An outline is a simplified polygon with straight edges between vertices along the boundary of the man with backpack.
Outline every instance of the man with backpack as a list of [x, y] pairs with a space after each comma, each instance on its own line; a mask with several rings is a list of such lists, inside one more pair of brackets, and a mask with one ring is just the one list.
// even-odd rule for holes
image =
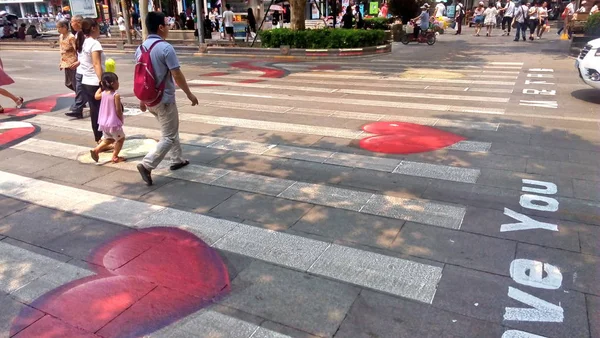
[[177, 170], [189, 164], [183, 157], [179, 137], [179, 120], [175, 94], [175, 83], [187, 96], [193, 106], [198, 105], [198, 100], [190, 91], [184, 75], [181, 70], [177, 56], [173, 46], [165, 41], [169, 32], [169, 27], [164, 14], [159, 12], [149, 12], [145, 23], [149, 34], [147, 38], [137, 50], [135, 55], [136, 63], [134, 78], [134, 93], [140, 101], [140, 109], [144, 112], [147, 108], [157, 119], [161, 128], [161, 138], [158, 143], [156, 149], [147, 154], [137, 168], [142, 178], [148, 185], [152, 185], [151, 171], [156, 168], [169, 151], [171, 158], [170, 170]]
[[455, 19], [456, 31], [455, 35], [460, 35], [462, 31], [462, 26], [465, 14], [464, 7], [463, 3], [462, 5], [462, 0], [457, 0], [457, 2], [455, 12]]

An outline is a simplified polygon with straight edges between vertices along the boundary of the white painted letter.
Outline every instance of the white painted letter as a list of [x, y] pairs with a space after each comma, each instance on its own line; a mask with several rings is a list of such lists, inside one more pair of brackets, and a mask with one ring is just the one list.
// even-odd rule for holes
[[554, 108], [554, 109], [558, 107], [558, 103], [555, 101], [534, 101], [520, 100], [520, 105], [525, 106], [529, 106], [547, 108]]
[[508, 330], [504, 332], [504, 334], [500, 337], [503, 338], [545, 338], [547, 337], [537, 335], [522, 331], [518, 330]]
[[512, 287], [509, 287], [508, 296], [534, 308], [515, 308], [509, 307], [505, 308], [504, 320], [513, 321], [558, 322], [563, 322], [564, 318], [564, 312], [562, 307], [548, 302], [524, 292]]
[[557, 187], [554, 183], [527, 179], [522, 179], [523, 184], [527, 184], [540, 186], [544, 186], [545, 188], [546, 189], [538, 188], [527, 187], [523, 186], [521, 191], [541, 194], [549, 195], [558, 193], [557, 192]]
[[532, 78], [553, 78], [553, 75], [549, 74], [527, 74], [527, 77]]
[[553, 231], [558, 231], [557, 225], [548, 223], [542, 222], [537, 221], [529, 217], [511, 210], [512, 209], [504, 208], [504, 214], [521, 222], [518, 223], [502, 224], [500, 231], [503, 232], [524, 230], [537, 229], [543, 229]]
[[532, 68], [534, 69], [529, 69], [529, 72], [553, 72], [553, 69], [548, 69], [536, 68]]
[[[554, 212], [558, 210], [559, 203], [556, 199], [549, 197], [527, 194], [523, 194], [520, 199], [520, 204], [522, 207], [534, 210], [547, 211]], [[534, 201], [545, 203], [545, 205], [533, 204]]]
[[556, 83], [551, 83], [544, 81], [527, 80], [525, 80], [525, 84], [527, 85], [532, 84], [542, 84], [553, 85]]
[[553, 90], [545, 90], [527, 89], [523, 89], [523, 94], [538, 95], [555, 95], [557, 91]]
[[[526, 259], [514, 259], [510, 265], [510, 275], [514, 281], [520, 284], [545, 289], [552, 289], [552, 290], [560, 288], [563, 276], [558, 268], [552, 265], [538, 261]], [[547, 276], [543, 278], [543, 271], [547, 272]]]

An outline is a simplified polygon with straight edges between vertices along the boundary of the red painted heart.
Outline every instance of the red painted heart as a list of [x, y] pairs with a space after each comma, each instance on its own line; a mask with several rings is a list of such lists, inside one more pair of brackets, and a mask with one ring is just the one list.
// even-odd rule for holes
[[[63, 337], [70, 336], [75, 327], [88, 334], [95, 333], [104, 337], [137, 337], [153, 332], [199, 310], [228, 293], [230, 284], [228, 270], [217, 252], [191, 233], [172, 227], [158, 227], [128, 233], [115, 239], [99, 248], [92, 256], [90, 266], [96, 274], [92, 276], [70, 282], [44, 295], [32, 303], [34, 307], [57, 318], [65, 324], [59, 325], [53, 321], [39, 321], [26, 328], [19, 336], [44, 337]], [[13, 322], [11, 335], [19, 331], [31, 317], [24, 314]]]
[[400, 122], [376, 122], [362, 127], [365, 132], [378, 135], [365, 138], [359, 141], [359, 146], [364, 149], [374, 152], [396, 154], [409, 154], [433, 151], [447, 147], [465, 139], [464, 137], [434, 128], [417, 124]]
[[31, 124], [26, 122], [18, 121], [9, 121], [5, 122], [0, 122], [0, 146], [4, 146], [18, 142], [33, 134], [37, 128]]

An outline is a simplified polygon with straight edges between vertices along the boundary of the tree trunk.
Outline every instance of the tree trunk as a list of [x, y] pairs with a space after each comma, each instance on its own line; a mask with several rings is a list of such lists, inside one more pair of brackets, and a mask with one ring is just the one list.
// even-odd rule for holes
[[146, 19], [148, 12], [148, 0], [140, 0], [139, 4], [140, 14], [140, 18], [142, 25], [142, 40], [146, 40], [148, 33], [146, 25], [145, 26]]
[[290, 0], [291, 12], [291, 26], [292, 30], [305, 30], [305, 12], [306, 0]]

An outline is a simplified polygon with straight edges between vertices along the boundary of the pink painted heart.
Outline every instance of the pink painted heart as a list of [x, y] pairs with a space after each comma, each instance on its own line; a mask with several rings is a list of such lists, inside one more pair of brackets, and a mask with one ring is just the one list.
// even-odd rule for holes
[[[230, 282], [227, 268], [217, 252], [191, 233], [172, 227], [157, 227], [134, 232], [129, 232], [98, 248], [92, 256], [90, 266], [96, 274], [66, 284], [42, 296], [33, 302], [32, 306], [58, 319], [65, 324], [59, 325], [53, 321], [37, 321], [21, 332], [18, 337], [64, 337], [72, 335], [75, 327], [84, 335], [94, 333], [104, 337], [139, 337], [155, 331], [201, 309], [229, 292]], [[23, 318], [17, 318], [13, 323], [12, 335], [24, 326], [24, 321], [30, 319], [25, 313]]]
[[29, 123], [20, 121], [7, 121], [5, 122], [0, 122], [0, 146], [4, 146], [11, 145], [17, 143], [34, 134], [36, 130], [35, 126]]
[[441, 149], [452, 145], [465, 139], [464, 137], [434, 128], [417, 124], [401, 122], [376, 122], [362, 127], [365, 132], [378, 135], [365, 138], [359, 141], [359, 146], [364, 149], [374, 152], [396, 154], [409, 154], [427, 152]]

